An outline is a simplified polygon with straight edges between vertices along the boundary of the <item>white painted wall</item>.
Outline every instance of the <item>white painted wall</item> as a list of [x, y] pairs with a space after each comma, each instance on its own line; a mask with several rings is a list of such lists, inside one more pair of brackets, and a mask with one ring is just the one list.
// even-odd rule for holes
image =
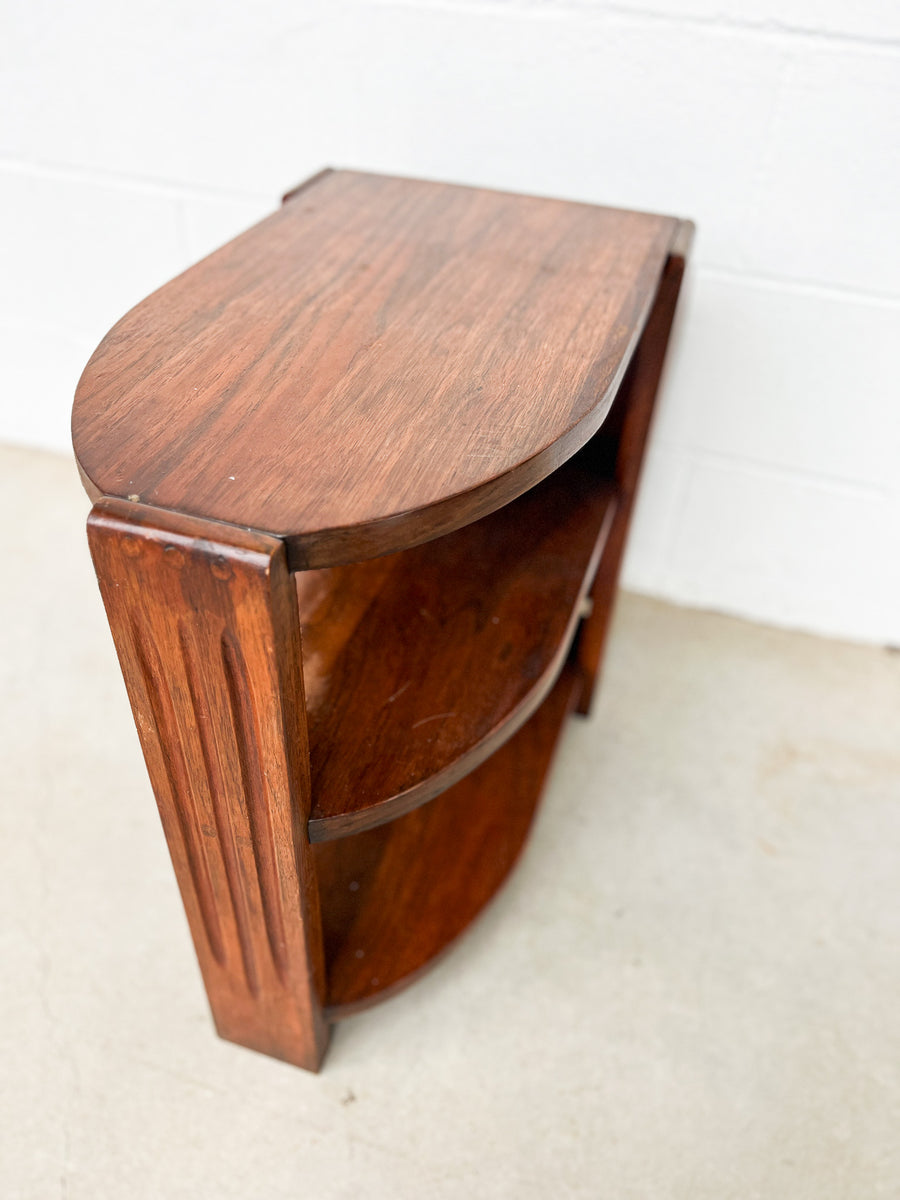
[[283, 189], [327, 163], [418, 175], [675, 213], [699, 222], [693, 269], [625, 573], [628, 585], [670, 598], [826, 633], [900, 644], [900, 366], [900, 4], [891, 0], [510, 0], [79, 0], [6, 0], [0, 50], [0, 289], [0, 438], [67, 451], [69, 402], [82, 365], [109, 325], [148, 291], [273, 207]]

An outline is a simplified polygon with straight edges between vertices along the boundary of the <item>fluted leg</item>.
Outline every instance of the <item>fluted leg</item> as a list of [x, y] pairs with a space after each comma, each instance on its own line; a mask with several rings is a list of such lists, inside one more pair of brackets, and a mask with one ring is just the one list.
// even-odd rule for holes
[[87, 524], [91, 551], [217, 1029], [223, 1037], [306, 1068], [317, 1070], [327, 1043], [328, 1029], [322, 1015], [324, 973], [318, 896], [306, 830], [309, 807], [309, 764], [297, 608], [282, 542], [276, 538], [118, 500], [103, 499], [93, 509]]

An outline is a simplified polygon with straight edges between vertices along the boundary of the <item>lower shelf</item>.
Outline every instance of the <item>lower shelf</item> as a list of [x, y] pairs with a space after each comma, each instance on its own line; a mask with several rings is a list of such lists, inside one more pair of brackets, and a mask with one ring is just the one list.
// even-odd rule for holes
[[577, 703], [582, 681], [575, 667], [567, 664], [551, 692], [527, 723], [486, 762], [432, 802], [386, 825], [338, 840], [313, 845], [321, 895], [328, 987], [326, 1016], [333, 1021], [361, 1010], [410, 984], [462, 933], [501, 886], [516, 861], [526, 839], [563, 722]]

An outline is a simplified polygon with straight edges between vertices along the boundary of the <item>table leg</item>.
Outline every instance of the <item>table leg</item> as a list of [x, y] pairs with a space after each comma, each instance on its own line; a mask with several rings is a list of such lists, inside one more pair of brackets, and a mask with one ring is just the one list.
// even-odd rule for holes
[[310, 788], [298, 614], [283, 545], [277, 538], [107, 498], [94, 506], [87, 525], [92, 554], [215, 1022], [221, 1036], [308, 1069], [318, 1069], [327, 1043], [328, 1027], [323, 1017], [324, 973], [318, 893], [307, 835]]

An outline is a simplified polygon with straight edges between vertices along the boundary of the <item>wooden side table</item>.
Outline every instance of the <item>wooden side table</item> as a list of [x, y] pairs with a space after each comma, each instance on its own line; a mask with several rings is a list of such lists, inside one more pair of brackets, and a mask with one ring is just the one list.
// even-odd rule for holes
[[573, 708], [586, 713], [593, 691], [691, 227], [672, 218], [342, 171], [323, 173], [289, 194], [283, 208], [149, 297], [117, 323], [92, 356], [78, 387], [73, 415], [74, 449], [94, 507], [87, 522], [91, 551], [217, 1028], [224, 1037], [315, 1071], [321, 1063], [331, 1023], [404, 987], [452, 943], [503, 883], [523, 844], [562, 723]]

